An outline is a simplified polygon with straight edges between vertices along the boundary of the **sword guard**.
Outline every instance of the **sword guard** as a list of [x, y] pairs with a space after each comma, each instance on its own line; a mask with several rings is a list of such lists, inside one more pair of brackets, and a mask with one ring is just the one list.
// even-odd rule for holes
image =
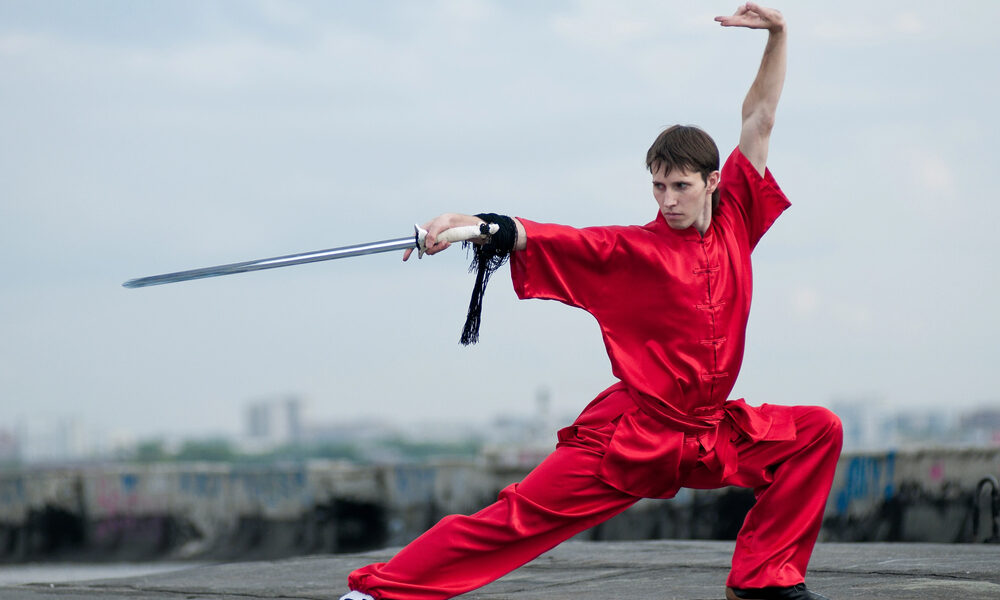
[[[452, 243], [462, 241], [468, 241], [477, 239], [484, 240], [499, 231], [499, 225], [494, 223], [483, 223], [477, 225], [461, 226], [448, 229], [442, 232], [438, 237], [438, 241], [442, 241]], [[427, 231], [422, 228], [418, 225], [415, 225], [415, 243], [418, 250], [418, 258], [422, 258], [426, 250], [426, 239]]]

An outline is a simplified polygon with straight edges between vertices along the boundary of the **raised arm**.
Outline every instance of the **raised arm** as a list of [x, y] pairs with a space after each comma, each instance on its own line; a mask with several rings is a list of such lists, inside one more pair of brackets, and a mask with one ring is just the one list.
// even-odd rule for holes
[[765, 172], [771, 131], [774, 125], [776, 110], [784, 82], [787, 62], [787, 36], [785, 20], [778, 10], [767, 8], [748, 1], [731, 16], [715, 18], [721, 25], [727, 27], [744, 27], [754, 29], [766, 29], [769, 33], [768, 39], [757, 75], [744, 101], [742, 108], [742, 126], [739, 145], [741, 151], [762, 176]]

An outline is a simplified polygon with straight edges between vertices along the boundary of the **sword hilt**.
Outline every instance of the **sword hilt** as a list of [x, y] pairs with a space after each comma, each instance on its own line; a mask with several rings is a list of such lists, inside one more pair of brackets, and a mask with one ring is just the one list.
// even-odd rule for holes
[[[461, 226], [448, 229], [440, 233], [437, 237], [438, 242], [445, 242], [452, 243], [462, 241], [467, 241], [479, 239], [484, 240], [499, 231], [499, 225], [495, 223], [488, 223], [484, 222], [477, 225]], [[415, 241], [418, 252], [418, 258], [422, 258], [426, 250], [426, 239], [427, 231], [422, 228], [418, 225], [415, 225]]]

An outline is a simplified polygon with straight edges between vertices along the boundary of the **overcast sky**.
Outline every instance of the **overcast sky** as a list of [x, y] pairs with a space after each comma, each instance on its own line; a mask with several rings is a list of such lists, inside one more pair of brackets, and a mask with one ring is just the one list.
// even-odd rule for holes
[[[516, 301], [506, 270], [499, 272], [486, 297], [481, 344], [466, 349], [457, 344], [472, 282], [461, 250], [406, 264], [389, 254], [135, 290], [119, 285], [128, 278], [402, 236], [440, 211], [497, 212], [574, 225], [647, 223], [657, 215], [643, 156], [660, 129], [673, 123], [698, 124], [712, 133], [725, 155], [737, 143], [740, 104], [757, 68], [766, 33], [721, 28], [712, 17], [733, 12], [736, 2], [600, 1], [521, 2], [21, 1], [0, 0], [0, 428], [74, 417], [94, 428], [136, 435], [238, 433], [245, 403], [282, 394], [300, 395], [314, 417], [329, 420], [377, 416], [399, 420], [485, 421], [500, 413], [531, 413], [538, 388], [550, 389], [556, 414], [575, 414], [613, 380], [595, 320], [582, 311], [547, 301]], [[1000, 357], [998, 201], [991, 183], [997, 173], [1000, 93], [998, 77], [1000, 2], [889, 2], [790, 3], [782, 8], [790, 27], [789, 70], [768, 164], [793, 203], [755, 251], [755, 294], [745, 364], [734, 394], [751, 402], [821, 404], [856, 398], [900, 409], [1000, 404], [995, 380]]]

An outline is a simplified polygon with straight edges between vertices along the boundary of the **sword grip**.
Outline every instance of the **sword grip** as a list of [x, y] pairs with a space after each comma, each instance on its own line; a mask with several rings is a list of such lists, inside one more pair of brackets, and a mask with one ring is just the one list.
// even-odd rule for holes
[[[455, 227], [441, 232], [437, 237], [438, 241], [442, 241], [450, 243], [480, 239], [484, 240], [489, 236], [495, 234], [499, 229], [499, 225], [494, 223], [490, 224], [482, 223], [479, 225], [474, 225]], [[415, 231], [416, 243], [418, 250], [418, 258], [422, 258], [426, 250], [426, 244], [425, 246], [427, 231], [415, 224]]]

